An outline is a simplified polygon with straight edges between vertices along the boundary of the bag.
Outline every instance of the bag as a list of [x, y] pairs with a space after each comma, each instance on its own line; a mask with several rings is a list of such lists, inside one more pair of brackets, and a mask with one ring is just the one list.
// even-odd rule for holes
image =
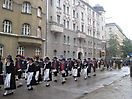
[[11, 75], [11, 72], [10, 74], [6, 74], [6, 76], [4, 84], [4, 88], [10, 88]]

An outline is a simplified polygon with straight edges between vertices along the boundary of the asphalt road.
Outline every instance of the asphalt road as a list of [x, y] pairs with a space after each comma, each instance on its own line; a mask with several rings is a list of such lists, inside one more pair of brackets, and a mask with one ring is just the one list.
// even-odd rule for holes
[[61, 77], [58, 77], [58, 82], [51, 82], [51, 86], [49, 87], [45, 87], [45, 83], [43, 82], [40, 84], [36, 86], [34, 86], [34, 90], [30, 91], [28, 91], [26, 85], [25, 80], [23, 80], [23, 82], [24, 86], [16, 89], [13, 95], [8, 96], [4, 97], [3, 95], [4, 91], [3, 87], [1, 90], [0, 88], [0, 99], [80, 99], [78, 98], [88, 93], [90, 93], [96, 90], [112, 83], [117, 80], [118, 80], [122, 77], [129, 74], [129, 69], [128, 67], [124, 67], [120, 70], [117, 69], [112, 71], [106, 70], [102, 72], [98, 70], [97, 71], [97, 76], [91, 76], [93, 77], [86, 79], [88, 80], [84, 80], [84, 76], [79, 77], [77, 82], [74, 81], [73, 77], [68, 77], [66, 82], [63, 86], [61, 83]]

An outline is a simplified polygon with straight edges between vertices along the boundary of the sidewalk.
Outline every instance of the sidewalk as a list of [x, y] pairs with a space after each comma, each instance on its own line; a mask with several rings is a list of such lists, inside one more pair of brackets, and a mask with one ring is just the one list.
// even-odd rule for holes
[[109, 85], [99, 89], [93, 92], [83, 96], [78, 99], [132, 99], [132, 77], [131, 79], [129, 75], [127, 76], [125, 76], [120, 79], [121, 80], [116, 81]]

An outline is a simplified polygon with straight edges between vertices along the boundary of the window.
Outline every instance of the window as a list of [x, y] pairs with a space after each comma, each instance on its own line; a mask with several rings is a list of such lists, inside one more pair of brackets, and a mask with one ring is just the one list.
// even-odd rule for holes
[[84, 15], [82, 11], [81, 13], [81, 19], [83, 20], [84, 19]]
[[3, 8], [4, 6], [4, 8], [12, 10], [12, 0], [4, 0]]
[[75, 52], [73, 52], [73, 58], [75, 58]]
[[57, 7], [60, 7], [60, 0], [57, 0]]
[[50, 0], [50, 4], [52, 7], [52, 2], [54, 1]]
[[77, 45], [76, 40], [76, 38], [74, 38], [74, 42], [73, 43], [75, 47]]
[[51, 15], [50, 18], [51, 23], [53, 20]]
[[84, 32], [84, 25], [82, 25], [82, 32]]
[[66, 8], [64, 4], [63, 7], [63, 12], [66, 13]]
[[24, 55], [24, 47], [21, 46], [17, 48], [17, 54], [22, 55]]
[[66, 51], [64, 51], [64, 57], [66, 57]]
[[112, 28], [109, 28], [109, 32], [112, 32]]
[[3, 32], [10, 33], [12, 32], [12, 22], [8, 20], [4, 20], [3, 23]]
[[4, 49], [2, 48], [4, 48], [3, 45], [0, 45], [0, 54], [3, 55], [3, 53]]
[[67, 44], [71, 45], [70, 44], [70, 37], [68, 35], [67, 40]]
[[67, 27], [69, 30], [69, 21], [67, 21]]
[[42, 11], [41, 7], [38, 7], [37, 16], [40, 17], [41, 17]]
[[60, 17], [61, 16], [57, 15], [57, 23], [60, 24]]
[[73, 24], [73, 30], [76, 31], [76, 26], [77, 25]]
[[78, 17], [78, 12], [76, 15], [77, 19]]
[[79, 41], [79, 46], [82, 46], [82, 42], [80, 38]]
[[41, 33], [42, 35], [41, 31], [41, 27], [38, 27], [37, 30], [37, 37], [40, 38], [41, 38]]
[[57, 43], [57, 38], [58, 38], [56, 33], [55, 35], [54, 33], [54, 42]]
[[69, 7], [67, 7], [67, 14], [69, 14]]
[[67, 56], [67, 58], [70, 58], [70, 51], [68, 51]]
[[86, 51], [84, 57], [87, 58], [87, 54]]
[[53, 54], [54, 52], [54, 57], [57, 57], [57, 51], [55, 49], [54, 51]]
[[35, 51], [35, 55], [41, 55], [41, 48], [36, 48]]
[[64, 36], [64, 44], [66, 44], [66, 36]]
[[72, 2], [75, 6], [75, 0], [72, 0]]
[[22, 26], [22, 35], [30, 35], [30, 25], [26, 23], [25, 22]]
[[84, 39], [84, 47], [86, 47], [86, 41]]
[[64, 26], [66, 29], [66, 21], [64, 19]]
[[73, 16], [75, 19], [76, 15], [75, 17], [76, 14], [74, 9], [73, 12]]
[[22, 12], [25, 13], [31, 13], [31, 4], [28, 2], [23, 2], [22, 7]]

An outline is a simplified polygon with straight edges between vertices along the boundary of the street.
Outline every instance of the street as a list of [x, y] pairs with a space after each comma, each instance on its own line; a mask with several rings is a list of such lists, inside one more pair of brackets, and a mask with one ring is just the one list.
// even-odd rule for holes
[[[0, 99], [79, 99], [83, 97], [88, 94], [94, 92], [99, 89], [108, 85], [110, 85], [116, 81], [117, 81], [129, 74], [129, 67], [123, 67], [121, 70], [115, 69], [112, 71], [106, 70], [101, 72], [100, 70], [97, 70], [97, 76], [91, 76], [93, 77], [86, 79], [88, 80], [84, 80], [84, 76], [82, 74], [81, 76], [76, 83], [73, 78], [72, 76], [68, 77], [66, 82], [63, 86], [61, 83], [61, 77], [58, 77], [58, 82], [51, 82], [51, 86], [49, 87], [45, 87], [45, 83], [43, 82], [40, 84], [36, 86], [34, 86], [34, 90], [30, 91], [28, 91], [26, 85], [25, 80], [23, 80], [23, 82], [24, 86], [16, 89], [13, 95], [4, 97], [3, 94], [4, 90], [2, 85], [2, 89], [0, 89]], [[94, 99], [98, 99], [97, 98], [94, 98]], [[91, 99], [93, 99], [92, 98], [88, 98]], [[99, 99], [101, 99], [102, 98], [98, 98]], [[105, 93], [104, 90], [103, 92]], [[106, 89], [105, 91], [107, 91]], [[105, 95], [104, 93], [103, 95]]]

